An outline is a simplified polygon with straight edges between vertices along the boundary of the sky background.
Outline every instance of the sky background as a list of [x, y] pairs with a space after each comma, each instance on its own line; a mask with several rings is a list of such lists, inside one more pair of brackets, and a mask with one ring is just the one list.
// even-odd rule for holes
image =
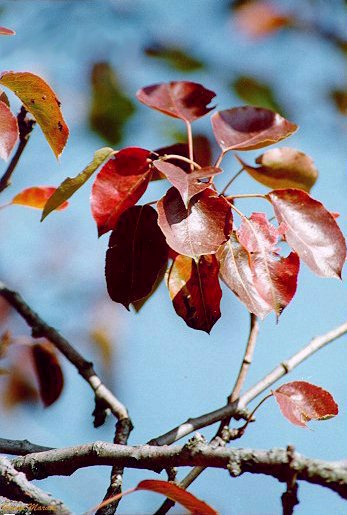
[[[59, 164], [37, 127], [13, 177], [13, 185], [1, 196], [3, 204], [23, 188], [36, 185], [58, 185], [65, 177], [76, 175], [91, 159], [94, 151], [106, 143], [89, 129], [88, 116], [91, 95], [90, 74], [93, 63], [108, 62], [114, 69], [122, 88], [137, 109], [127, 124], [119, 147], [134, 145], [150, 149], [174, 143], [174, 132], [185, 130], [181, 124], [139, 104], [133, 96], [141, 86], [172, 80], [194, 80], [217, 92], [218, 110], [245, 104], [229, 86], [241, 75], [249, 75], [270, 84], [287, 117], [301, 128], [291, 139], [278, 145], [301, 149], [312, 157], [321, 175], [311, 194], [329, 209], [340, 213], [339, 226], [347, 234], [346, 118], [337, 110], [329, 95], [333, 89], [346, 90], [346, 56], [334, 43], [313, 30], [283, 30], [267, 38], [251, 40], [237, 28], [227, 0], [150, 0], [78, 1], [14, 0], [0, 2], [0, 24], [17, 30], [16, 37], [0, 39], [1, 70], [31, 71], [42, 76], [57, 91], [71, 136]], [[250, 315], [232, 294], [223, 287], [222, 316], [210, 335], [189, 329], [174, 311], [164, 284], [137, 315], [108, 299], [104, 278], [104, 257], [109, 237], [99, 239], [89, 208], [90, 182], [74, 196], [67, 211], [52, 214], [40, 225], [40, 212], [15, 205], [0, 212], [0, 277], [11, 287], [18, 289], [29, 303], [49, 323], [58, 328], [87, 358], [94, 359], [97, 367], [129, 410], [135, 425], [129, 443], [138, 445], [168, 430], [187, 419], [223, 406], [238, 370], [247, 336]], [[330, 390], [339, 405], [339, 416], [326, 422], [311, 424], [312, 432], [289, 425], [271, 398], [257, 414], [257, 422], [235, 446], [266, 448], [294, 445], [299, 452], [311, 457], [334, 460], [347, 458], [346, 418], [347, 406], [347, 340], [345, 336], [307, 361], [281, 382], [306, 380]], [[292, 355], [312, 338], [346, 321], [346, 282], [317, 278], [302, 264], [297, 294], [277, 324], [272, 314], [262, 322], [255, 357], [245, 387], [250, 387], [280, 362]], [[7, 412], [1, 407], [0, 437], [29, 440], [42, 445], [62, 447], [98, 440], [113, 440], [113, 420], [96, 430], [92, 426], [93, 394], [69, 363], [61, 358], [67, 383], [60, 401], [48, 409], [38, 406], [18, 406]], [[201, 475], [190, 489], [224, 515], [274, 515], [280, 512], [280, 497], [284, 486], [271, 478], [247, 474], [232, 480], [225, 471], [211, 470]], [[38, 483], [80, 515], [103, 498], [109, 479], [108, 467], [80, 470], [71, 477], [51, 478]], [[342, 1], [274, 1], [274, 5], [294, 13], [309, 26], [318, 25], [342, 36], [347, 12]], [[299, 490], [300, 503], [294, 512], [298, 515], [347, 513], [346, 504], [333, 492], [302, 483]], [[177, 45], [204, 63], [204, 68], [187, 74], [144, 54], [144, 48], [155, 43]], [[126, 497], [119, 510], [120, 515], [140, 515], [153, 513], [163, 499], [158, 495], [141, 492]], [[115, 349], [107, 371], [89, 335], [94, 329], [105, 329], [111, 338]], [[234, 193], [267, 191], [244, 175], [234, 184]], [[123, 488], [134, 487], [140, 479], [159, 477], [152, 472], [127, 470]], [[239, 168], [231, 157], [224, 160], [225, 174], [217, 179], [220, 186]], [[29, 335], [27, 327], [15, 316], [8, 322], [15, 335]], [[166, 188], [159, 182], [150, 186], [144, 201], [158, 199]], [[262, 202], [245, 201], [242, 205], [245, 214], [264, 209]], [[208, 116], [195, 123], [196, 131], [211, 134]], [[202, 431], [207, 439], [214, 434], [214, 427]], [[263, 152], [249, 152], [247, 161]], [[171, 513], [183, 513], [177, 506]]]

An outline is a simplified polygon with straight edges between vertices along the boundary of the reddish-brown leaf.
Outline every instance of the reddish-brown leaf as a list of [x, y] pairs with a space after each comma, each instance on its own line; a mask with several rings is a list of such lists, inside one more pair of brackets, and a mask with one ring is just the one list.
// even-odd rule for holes
[[2, 388], [1, 399], [6, 409], [10, 409], [19, 404], [36, 403], [38, 399], [38, 393], [35, 382], [35, 377], [33, 369], [32, 355], [31, 348], [27, 345], [20, 344], [16, 345], [16, 340], [11, 340], [11, 344], [5, 356], [9, 359], [10, 365], [8, 368], [10, 373], [4, 377], [0, 384]]
[[32, 346], [32, 353], [37, 377], [39, 384], [40, 397], [46, 408], [51, 405], [60, 397], [64, 384], [64, 376], [57, 356], [53, 346], [50, 342], [45, 342], [43, 343], [38, 343]]
[[108, 292], [112, 300], [120, 302], [129, 310], [129, 304], [145, 297], [151, 292], [159, 273], [167, 260], [168, 250], [164, 237], [157, 224], [157, 213], [150, 205], [131, 207], [121, 215], [115, 228], [110, 236], [109, 245], [106, 256], [106, 267], [105, 272]]
[[202, 256], [198, 260], [182, 255], [178, 255], [173, 262], [168, 279], [168, 286], [173, 305], [177, 314], [182, 317], [188, 326], [209, 333], [216, 322], [221, 316], [220, 309], [220, 301], [222, 296], [222, 292], [219, 283], [218, 274], [219, 268], [217, 259], [214, 255]]
[[211, 100], [215, 97], [215, 93], [205, 88], [201, 84], [185, 81], [173, 81], [175, 82], [164, 83], [153, 85], [140, 89], [136, 95], [139, 101], [151, 108], [159, 111], [175, 118], [179, 118], [188, 122], [192, 122], [210, 112], [215, 107], [207, 107]]
[[13, 72], [5, 72], [0, 75], [0, 84], [12, 90], [21, 101], [25, 107], [34, 117], [41, 128], [50, 146], [57, 157], [61, 154], [66, 144], [69, 134], [69, 130], [64, 120], [60, 107], [60, 103], [51, 87], [40, 77], [28, 72]]
[[121, 214], [130, 207], [136, 204], [146, 190], [150, 179], [151, 172], [150, 151], [136, 147], [128, 147], [120, 151], [106, 163], [96, 177], [92, 188], [91, 201], [91, 208], [93, 217], [97, 224], [99, 236], [115, 228], [117, 222]]
[[263, 213], [253, 213], [249, 219], [243, 218], [241, 226], [238, 232], [238, 238], [240, 243], [249, 253], [250, 266], [252, 271], [254, 284], [259, 294], [274, 310], [277, 315], [280, 315], [283, 310], [289, 303], [295, 294], [300, 263], [297, 255], [294, 251], [286, 257], [281, 257], [276, 248], [278, 237], [282, 232], [282, 228], [276, 228], [270, 224]]
[[[40, 186], [36, 186], [34, 187], [30, 187], [25, 189], [19, 193], [12, 199], [11, 204], [17, 204], [32, 208], [43, 209], [46, 203], [56, 190], [56, 187]], [[69, 203], [65, 200], [56, 210], [62, 210], [66, 208]]]
[[226, 200], [216, 194], [216, 192], [209, 188], [198, 194], [192, 200], [187, 210], [177, 189], [175, 188], [170, 188], [164, 197], [157, 203], [158, 211], [158, 223], [164, 234], [167, 242], [170, 247], [178, 253], [192, 257], [214, 253], [218, 250], [219, 246], [227, 240], [232, 228], [232, 218], [230, 206]]
[[292, 148], [286, 147], [270, 149], [256, 159], [256, 163], [260, 165], [259, 167], [254, 167], [247, 164], [236, 155], [246, 171], [257, 181], [271, 188], [298, 188], [308, 192], [315, 183], [318, 177], [318, 173], [311, 158], [302, 152]]
[[194, 196], [203, 191], [211, 185], [207, 182], [201, 182], [202, 179], [206, 179], [214, 176], [222, 172], [221, 168], [211, 167], [207, 167], [187, 172], [182, 168], [166, 161], [158, 160], [153, 163], [156, 169], [166, 176], [166, 177], [179, 192], [186, 207], [187, 208], [190, 201]]
[[249, 254], [242, 245], [238, 241], [236, 233], [233, 233], [228, 241], [220, 247], [216, 255], [220, 265], [220, 275], [225, 284], [231, 289], [246, 306], [249, 311], [262, 319], [274, 309], [261, 296], [255, 286], [253, 274], [249, 262]]
[[17, 119], [12, 113], [6, 103], [0, 100], [0, 158], [6, 160], [8, 159], [19, 137], [19, 133]]
[[285, 237], [287, 242], [298, 254], [301, 259], [318, 275], [326, 277], [341, 277], [342, 268], [346, 258], [346, 242], [332, 214], [318, 201], [309, 196], [306, 192], [296, 189], [281, 189], [270, 192], [267, 196], [272, 203], [278, 222], [285, 224]]
[[14, 30], [4, 27], [1, 26], [0, 29], [0, 35], [5, 35], [9, 36], [14, 35], [17, 33]]
[[216, 511], [204, 502], [200, 500], [190, 493], [173, 483], [160, 480], [143, 480], [137, 485], [136, 490], [146, 490], [162, 494], [185, 507], [193, 515], [217, 515]]
[[282, 117], [278, 114], [268, 109], [248, 106], [243, 106], [217, 112], [211, 118], [214, 135], [218, 143], [224, 152], [231, 150], [250, 150], [264, 147], [285, 139], [296, 131], [298, 126]]
[[295, 381], [283, 385], [276, 389], [273, 394], [280, 407], [282, 413], [292, 424], [303, 427], [307, 427], [307, 423], [311, 420], [322, 420], [336, 416], [338, 413], [338, 407], [330, 393], [322, 388], [304, 381]]

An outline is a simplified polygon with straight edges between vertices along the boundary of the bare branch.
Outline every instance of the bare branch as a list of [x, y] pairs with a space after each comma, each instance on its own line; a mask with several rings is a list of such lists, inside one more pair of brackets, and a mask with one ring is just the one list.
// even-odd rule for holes
[[[123, 480], [124, 468], [116, 465], [112, 467], [111, 475], [110, 484], [103, 500], [106, 501], [111, 498], [121, 493]], [[127, 444], [130, 433], [132, 431], [133, 427], [129, 419], [124, 419], [117, 422], [115, 436], [114, 440], [114, 444], [125, 445]], [[120, 501], [120, 499], [109, 503], [104, 506], [97, 511], [96, 515], [113, 515], [115, 512]]]
[[[282, 482], [287, 482], [288, 476], [288, 453], [286, 449], [259, 450], [252, 449], [216, 448], [198, 440], [193, 443], [189, 442], [183, 446], [164, 446], [158, 447], [146, 445], [140, 446], [133, 446], [117, 445], [104, 442], [97, 442], [69, 448], [52, 450], [13, 459], [12, 464], [17, 470], [25, 473], [29, 479], [43, 479], [50, 476], [59, 475], [70, 475], [80, 468], [103, 465], [134, 468], [139, 469], [160, 470], [169, 467], [192, 466], [200, 466], [227, 469], [232, 477], [236, 477], [246, 472], [273, 476]], [[297, 473], [297, 479], [329, 488], [339, 494], [342, 498], [347, 499], [347, 470], [337, 462], [331, 462], [315, 459], [309, 459], [295, 452], [291, 461], [291, 469]]]
[[81, 376], [86, 380], [93, 390], [95, 394], [95, 398], [106, 407], [110, 409], [114, 416], [120, 420], [129, 418], [128, 413], [126, 408], [103, 383], [95, 371], [92, 363], [88, 361], [55, 329], [44, 322], [28, 305], [20, 295], [19, 293], [9, 289], [0, 281], [0, 294], [22, 317], [32, 329], [32, 337], [37, 338], [44, 337], [54, 344], [57, 349], [75, 366]]
[[0, 457], [0, 487], [1, 495], [4, 496], [10, 500], [19, 501], [32, 504], [37, 504], [41, 507], [45, 507], [44, 513], [58, 513], [61, 515], [69, 515], [70, 511], [64, 506], [62, 502], [57, 500], [28, 481], [25, 474], [16, 470], [8, 459], [4, 457]]
[[19, 132], [19, 143], [17, 149], [10, 162], [5, 172], [0, 180], [0, 192], [4, 191], [11, 183], [11, 177], [15, 170], [21, 156], [29, 140], [32, 131], [36, 122], [34, 120], [27, 118], [28, 111], [25, 109], [23, 105], [17, 117]]
[[0, 438], [0, 453], [6, 454], [17, 455], [25, 455], [33, 453], [41, 452], [54, 449], [52, 448], [34, 444], [27, 440], [12, 440]]
[[150, 443], [154, 445], [168, 445], [202, 428], [213, 424], [225, 418], [238, 416], [240, 409], [245, 408], [245, 406], [282, 377], [291, 371], [308, 358], [328, 344], [347, 333], [347, 321], [341, 325], [323, 335], [316, 337], [306, 346], [287, 360], [281, 363], [276, 367], [260, 381], [246, 392], [236, 401], [223, 407], [195, 418], [191, 418], [168, 432], [151, 440]]

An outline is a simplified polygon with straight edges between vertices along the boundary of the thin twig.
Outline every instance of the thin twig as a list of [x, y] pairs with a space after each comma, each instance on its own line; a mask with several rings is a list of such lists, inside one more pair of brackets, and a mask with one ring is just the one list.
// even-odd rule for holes
[[282, 362], [277, 366], [261, 380], [247, 391], [236, 401], [223, 407], [195, 418], [191, 418], [166, 433], [151, 440], [151, 445], [168, 445], [186, 436], [195, 431], [213, 424], [229, 416], [234, 418], [236, 414], [240, 414], [240, 408], [243, 409], [254, 399], [282, 377], [290, 372], [300, 364], [328, 344], [347, 333], [347, 322], [320, 336], [316, 337], [306, 346], [287, 360]]
[[239, 177], [244, 170], [243, 166], [229, 181], [225, 186], [221, 192], [220, 195], [224, 195], [227, 190], [230, 186], [235, 180], [238, 176]]
[[249, 335], [243, 359], [237, 379], [230, 395], [227, 402], [232, 403], [239, 397], [247, 375], [250, 366], [252, 362], [258, 334], [259, 330], [259, 326], [256, 315], [250, 313], [250, 326]]
[[[124, 467], [116, 465], [113, 465], [111, 473], [110, 484], [104, 497], [103, 501], [105, 501], [116, 496], [122, 492], [123, 477], [124, 471]], [[133, 427], [129, 419], [124, 419], [117, 422], [114, 443], [120, 445], [127, 445], [128, 440]], [[113, 515], [117, 509], [120, 499], [119, 499], [104, 505], [98, 509], [96, 515]]]
[[6, 189], [11, 183], [11, 178], [13, 174], [21, 156], [29, 140], [30, 136], [35, 124], [35, 120], [29, 119], [26, 117], [28, 113], [23, 105], [17, 117], [19, 132], [19, 143], [15, 153], [12, 158], [9, 164], [7, 169], [3, 175], [0, 180], [0, 193]]
[[[228, 398], [228, 404], [231, 404], [238, 399], [252, 361], [259, 329], [257, 318], [254, 314], [250, 314], [250, 325], [249, 334], [243, 359], [240, 368], [239, 373], [231, 393]], [[221, 421], [218, 429], [215, 435], [209, 444], [216, 447], [225, 445], [230, 439], [231, 432], [229, 428], [231, 417], [226, 417]], [[179, 482], [179, 486], [186, 489], [196, 480], [205, 469], [204, 467], [195, 467]], [[167, 498], [155, 513], [154, 515], [164, 515], [176, 504], [171, 499]], [[240, 438], [244, 431], [236, 431], [235, 437]], [[252, 418], [252, 413], [248, 418], [244, 427], [244, 430]]]
[[8, 288], [0, 281], [0, 294], [22, 317], [32, 329], [32, 337], [37, 338], [44, 337], [54, 344], [57, 349], [74, 365], [79, 373], [88, 383], [95, 393], [95, 397], [98, 405], [99, 410], [101, 405], [105, 409], [109, 409], [118, 420], [129, 419], [128, 413], [126, 408], [103, 383], [95, 371], [92, 363], [88, 361], [54, 328], [50, 326], [40, 318], [38, 314], [33, 311], [20, 295], [20, 294]]

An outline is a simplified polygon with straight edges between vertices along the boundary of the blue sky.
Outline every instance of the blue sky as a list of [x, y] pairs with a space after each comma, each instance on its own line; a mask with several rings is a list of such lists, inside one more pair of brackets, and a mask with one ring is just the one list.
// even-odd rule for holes
[[[333, 211], [340, 212], [339, 224], [346, 234], [346, 157], [346, 119], [337, 113], [329, 98], [330, 89], [346, 87], [345, 56], [330, 43], [313, 34], [291, 31], [251, 43], [236, 30], [223, 0], [176, 0], [170, 3], [157, 0], [74, 1], [2, 1], [1, 25], [15, 28], [18, 36], [1, 39], [0, 52], [2, 70], [32, 71], [44, 77], [57, 91], [72, 135], [59, 164], [37, 128], [14, 176], [12, 187], [4, 194], [4, 202], [24, 187], [41, 184], [57, 185], [67, 176], [78, 174], [104, 142], [88, 130], [89, 74], [92, 63], [106, 59], [115, 67], [119, 80], [130, 97], [142, 86], [162, 81], [186, 79], [197, 81], [216, 91], [219, 110], [242, 104], [228, 86], [239, 74], [248, 74], [271, 83], [290, 120], [300, 125], [300, 130], [285, 143], [311, 155], [321, 175], [311, 194]], [[101, 363], [88, 338], [91, 328], [105, 325], [115, 343], [112, 384], [118, 397], [128, 406], [135, 424], [130, 443], [141, 443], [170, 429], [185, 419], [223, 406], [237, 372], [248, 330], [248, 313], [232, 294], [223, 288], [222, 317], [209, 335], [189, 329], [175, 314], [163, 285], [139, 314], [130, 313], [108, 300], [103, 275], [107, 236], [98, 240], [89, 207], [89, 184], [76, 194], [66, 212], [54, 213], [40, 225], [38, 212], [16, 206], [0, 212], [0, 232], [3, 242], [0, 257], [0, 274], [13, 288], [18, 288], [37, 311], [101, 367]], [[290, 426], [271, 399], [257, 415], [257, 422], [236, 445], [261, 448], [282, 447], [290, 443], [306, 456], [340, 460], [347, 455], [346, 422], [347, 391], [345, 366], [347, 357], [346, 338], [340, 339], [294, 371], [289, 380], [306, 380], [330, 390], [341, 408], [338, 418], [312, 425], [313, 432]], [[279, 362], [293, 354], [314, 336], [327, 331], [346, 320], [346, 281], [319, 279], [302, 265], [297, 295], [276, 324], [273, 315], [262, 322], [257, 348], [246, 386], [251, 386]], [[27, 439], [43, 445], [65, 446], [113, 437], [113, 421], [96, 431], [92, 426], [93, 399], [91, 392], [68, 363], [64, 363], [67, 384], [61, 400], [51, 408], [19, 408], [0, 417], [1, 437]], [[246, 475], [233, 480], [224, 471], [211, 471], [202, 475], [190, 489], [225, 515], [267, 515], [279, 513], [282, 485], [268, 477]], [[72, 478], [52, 478], [39, 484], [67, 503], [78, 515], [101, 500], [108, 482], [108, 468], [78, 471]], [[172, 142], [169, 133], [181, 126], [158, 113], [139, 105], [126, 130], [122, 146], [135, 145], [153, 149]], [[186, 75], [143, 55], [143, 47], [154, 40], [178, 44], [206, 62], [206, 69]], [[347, 507], [335, 494], [303, 483], [299, 489], [300, 504], [294, 513], [301, 515], [343, 513]], [[120, 514], [150, 514], [159, 505], [160, 497], [147, 493], [137, 493], [123, 501]], [[343, 12], [337, 1], [329, 11], [322, 1], [316, 15], [330, 26], [339, 26]], [[266, 191], [249, 178], [243, 176], [235, 184], [234, 193]], [[154, 477], [154, 472], [126, 471], [125, 488], [134, 486], [140, 479]], [[225, 160], [225, 177], [219, 179], [221, 185], [238, 168], [231, 158]], [[163, 185], [155, 184], [145, 198], [151, 200], [162, 194]], [[196, 123], [197, 130], [209, 132], [209, 117]], [[246, 202], [245, 212], [262, 209], [260, 202]], [[299, 10], [301, 2], [276, 2]], [[214, 427], [202, 431], [207, 438], [213, 435]], [[19, 335], [26, 332], [25, 325], [16, 325]], [[309, 19], [307, 8], [302, 14]]]

